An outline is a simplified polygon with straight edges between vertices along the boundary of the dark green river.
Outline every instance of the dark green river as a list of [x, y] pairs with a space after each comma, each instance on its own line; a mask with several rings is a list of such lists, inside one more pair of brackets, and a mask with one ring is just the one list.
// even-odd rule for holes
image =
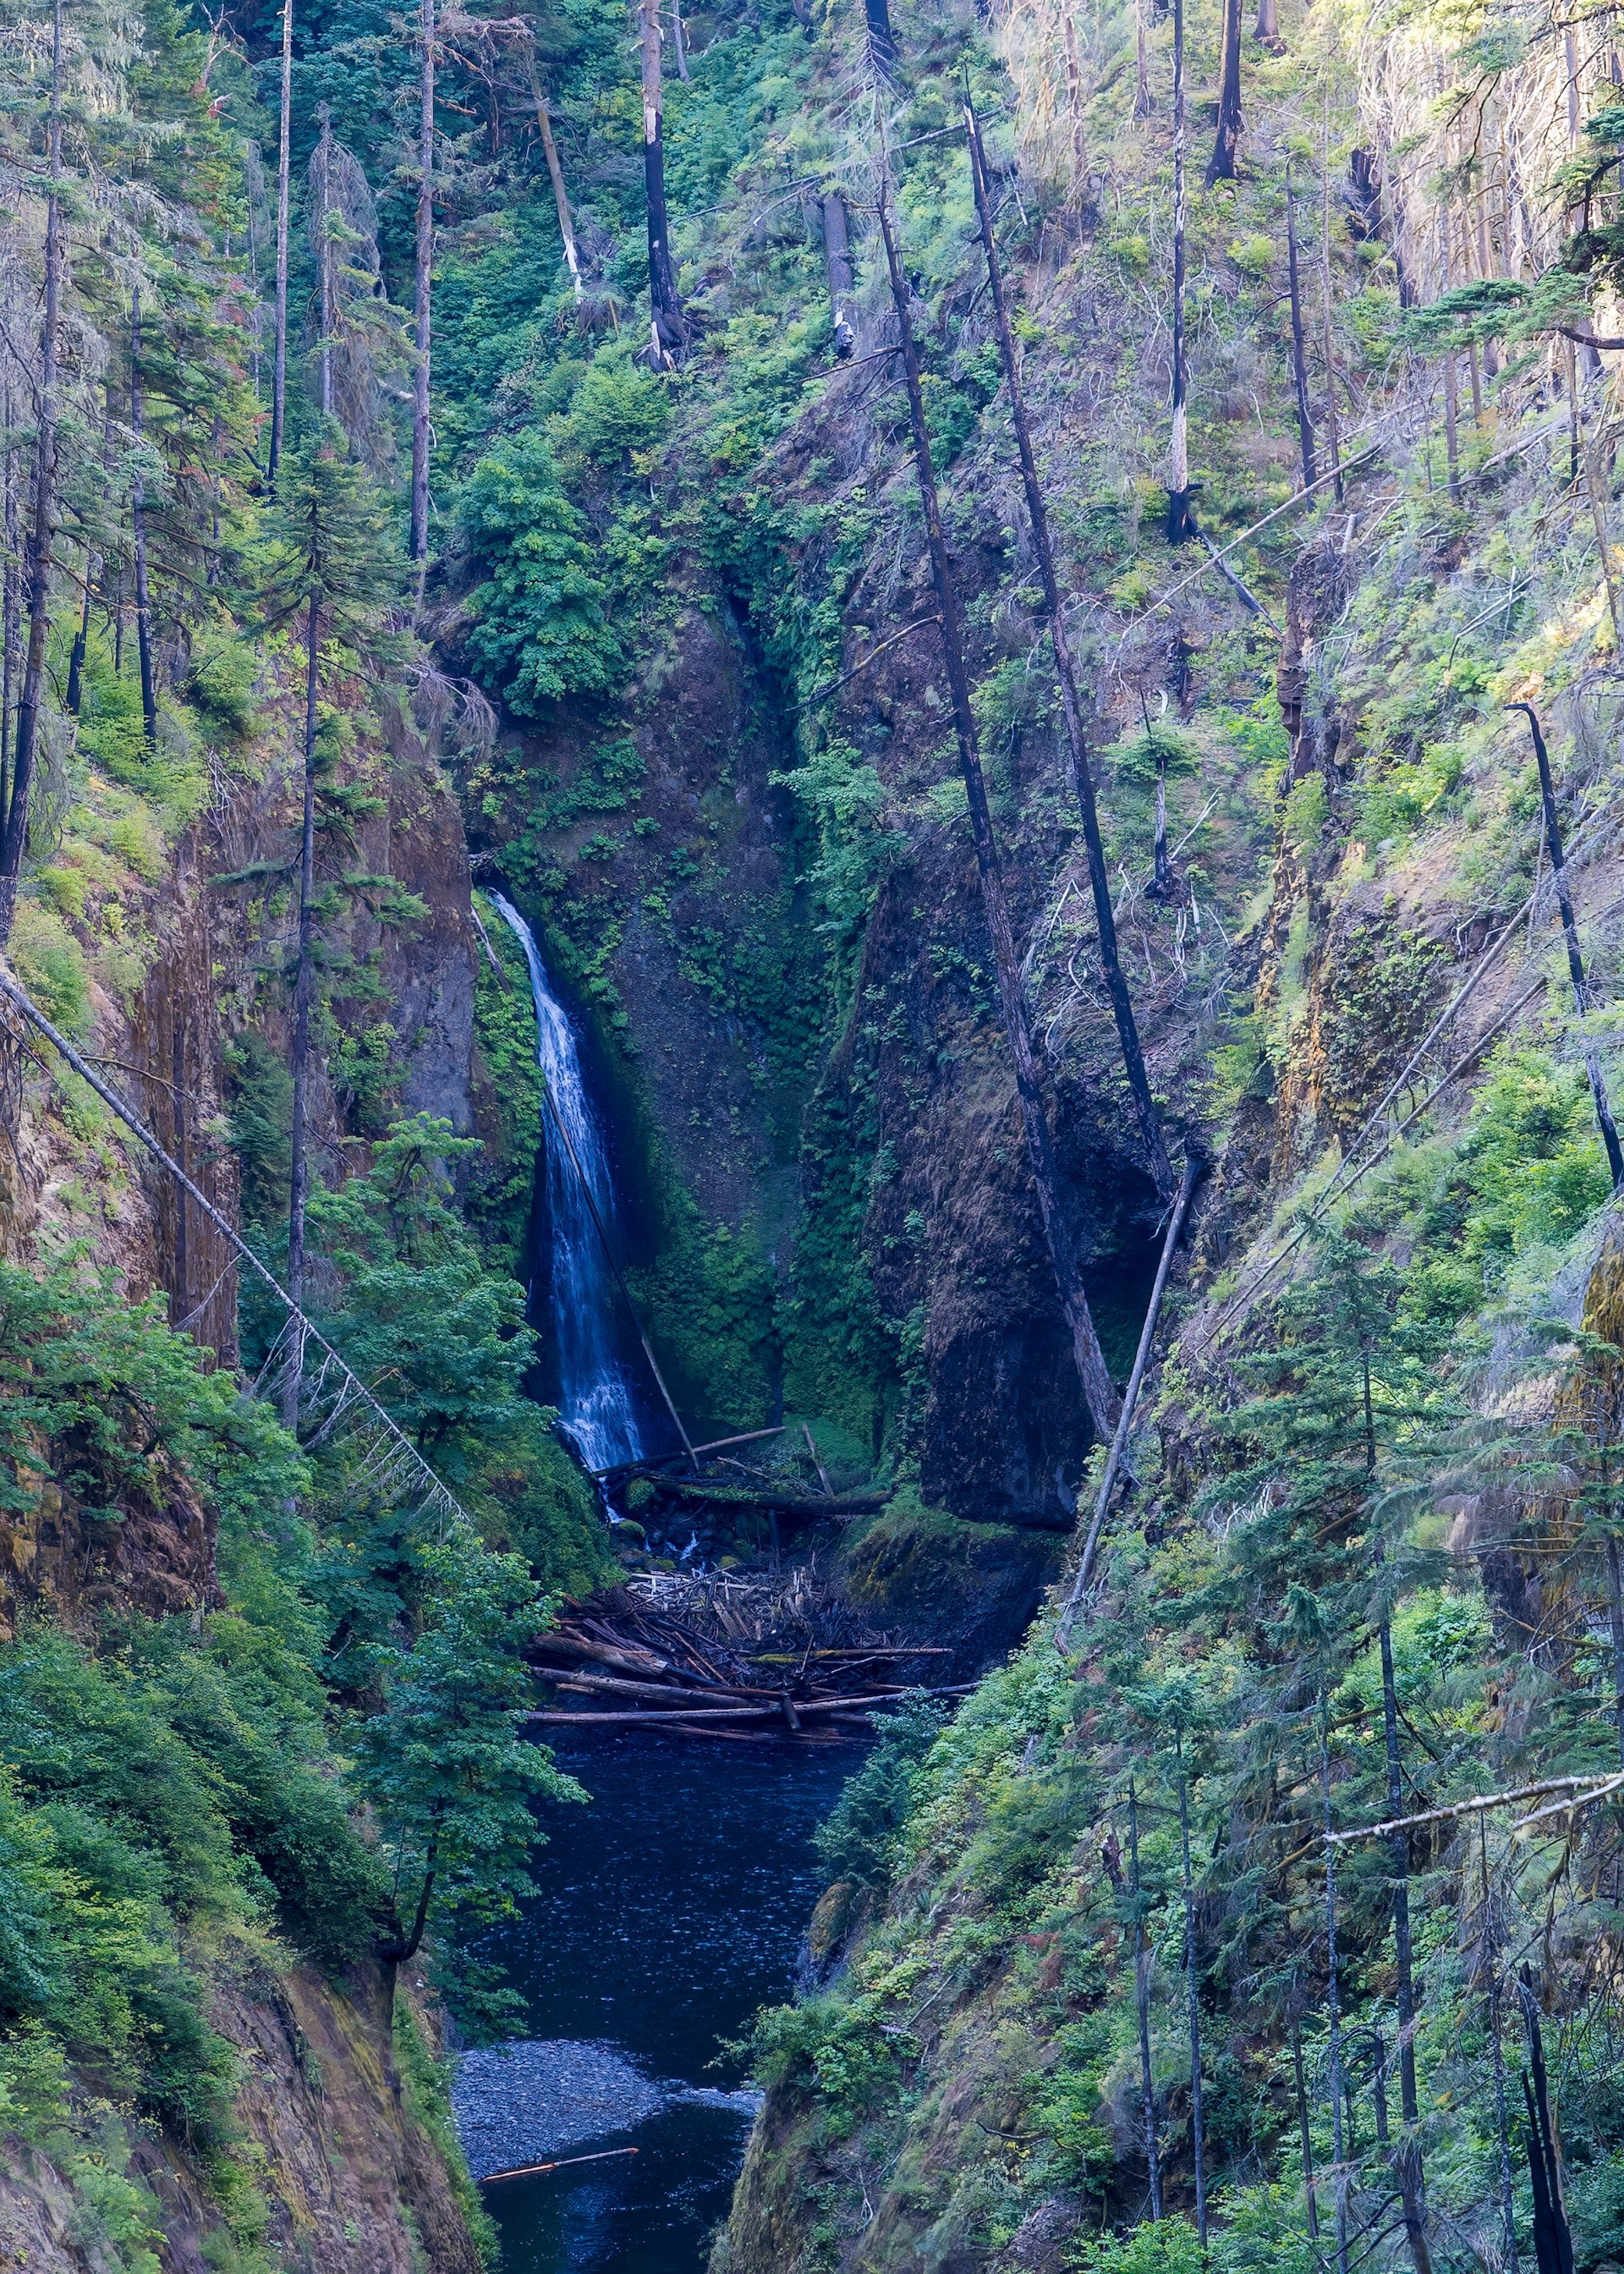
[[[503, 2274], [699, 2274], [710, 2235], [725, 2215], [749, 2124], [742, 2063], [724, 2046], [746, 2033], [755, 2010], [789, 1993], [819, 1881], [809, 1836], [863, 1755], [861, 1746], [704, 1743], [641, 1733], [560, 1744], [555, 1756], [594, 1796], [590, 1807], [546, 1810], [550, 1839], [532, 1866], [538, 1891], [497, 1945], [511, 1983], [526, 2001], [528, 2036], [544, 2047], [529, 2071], [512, 2059], [511, 2102], [559, 2100], [558, 2118], [575, 2132], [561, 2157], [632, 2144], [637, 2155], [485, 2186], [485, 2198], [501, 2231]], [[606, 2090], [583, 2097], [582, 2074]], [[617, 2081], [629, 2091], [627, 2107], [615, 2106]]]

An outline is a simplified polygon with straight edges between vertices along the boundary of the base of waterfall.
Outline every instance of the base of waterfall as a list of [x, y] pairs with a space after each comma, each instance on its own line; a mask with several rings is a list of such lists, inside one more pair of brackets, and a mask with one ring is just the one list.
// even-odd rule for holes
[[653, 2080], [611, 2045], [573, 2040], [536, 2040], [464, 2052], [458, 2057], [452, 2090], [453, 2110], [469, 2166], [477, 2180], [628, 2133], [673, 2105], [689, 2104], [731, 2110], [748, 2121], [760, 2104], [760, 2095], [747, 2090], [727, 2091]]

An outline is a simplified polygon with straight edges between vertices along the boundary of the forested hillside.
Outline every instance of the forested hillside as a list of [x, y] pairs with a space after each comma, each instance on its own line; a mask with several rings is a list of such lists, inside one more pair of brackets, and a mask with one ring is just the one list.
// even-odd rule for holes
[[975, 1694], [892, 1715], [828, 1825], [803, 1994], [762, 2017], [752, 2057], [765, 2090], [717, 2274], [856, 2270], [1609, 2269], [1624, 2261], [1619, 1831], [1624, 1821], [1623, 1296], [1618, 1088], [1624, 73], [1610, 8], [1414, 0], [4, 0], [0, 41], [0, 2262], [56, 2270], [471, 2269], [497, 2248], [452, 2129], [442, 2051], [519, 2027], [489, 1941], [583, 1796], [527, 1733], [530, 1642], [559, 1608], [680, 1552], [657, 1476], [599, 1491], [553, 1407], [538, 1028], [508, 903], [540, 941], [613, 1140], [618, 1331], [647, 1334], [635, 1395], [650, 1441], [783, 1429], [763, 1499], [707, 1502], [685, 1553], [731, 1567], [769, 1552], [737, 1508], [829, 1509], [795, 1544], [849, 1614], [955, 1654]]

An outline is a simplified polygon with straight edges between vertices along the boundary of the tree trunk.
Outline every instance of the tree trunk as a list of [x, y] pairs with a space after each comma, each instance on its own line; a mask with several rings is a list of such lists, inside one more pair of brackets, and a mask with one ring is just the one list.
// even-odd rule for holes
[[1620, 1553], [1617, 1535], [1610, 1532], [1605, 1543], [1610, 1634], [1613, 1655], [1614, 1695], [1613, 1715], [1621, 1758], [1624, 1762], [1624, 1576], [1620, 1570]]
[[[302, 825], [296, 977], [293, 1012], [289, 1218], [287, 1287], [296, 1311], [304, 1306], [305, 1225], [309, 1184], [308, 1143], [310, 1039], [313, 989], [315, 769], [320, 639], [320, 603], [313, 588], [308, 599], [306, 634], [306, 691], [304, 747]], [[289, 1322], [289, 1345], [282, 1380], [281, 1405], [282, 1423], [291, 1432], [297, 1429], [304, 1351], [303, 1323], [296, 1314]]]
[[332, 139], [330, 106], [323, 102], [317, 109], [321, 130], [320, 142], [321, 186], [318, 215], [318, 296], [320, 408], [324, 419], [333, 416], [333, 342], [336, 313], [334, 273], [334, 246], [330, 231], [330, 199], [332, 168]]
[[1294, 2019], [1292, 2024], [1293, 2066], [1308, 2229], [1311, 2240], [1318, 2241], [1320, 2230], [1311, 2130], [1299, 2023]]
[[583, 296], [583, 282], [578, 243], [546, 98], [542, 94], [532, 53], [530, 63], [531, 89], [567, 265], [569, 270], [574, 295], [578, 302]]
[[1174, 896], [1174, 882], [1168, 849], [1167, 828], [1166, 772], [1167, 751], [1164, 744], [1158, 748], [1152, 882], [1147, 889], [1147, 897], [1165, 903]]
[[[1565, 937], [1575, 1013], [1582, 1020], [1588, 1007], [1588, 991], [1572, 903], [1566, 879], [1565, 861], [1557, 815], [1548, 753], [1538, 715], [1530, 704], [1514, 704], [1506, 707], [1522, 711], [1530, 720], [1540, 785], [1546, 842]], [[1594, 1045], [1584, 1043], [1583, 1059], [1615, 1193], [1624, 1183], [1624, 1156], [1612, 1112], [1605, 1076]]]
[[854, 275], [851, 254], [848, 212], [844, 196], [838, 188], [826, 192], [822, 200], [822, 224], [836, 357], [849, 359], [855, 348], [855, 332], [848, 310], [854, 290]]
[[1192, 2084], [1192, 2134], [1196, 2225], [1203, 2254], [1207, 2246], [1207, 2225], [1199, 1991], [1195, 1917], [1189, 1832], [1188, 1783], [1181, 1765], [1179, 1775], [1179, 1811], [1183, 1897], [1184, 1917], [1184, 1962]]
[[1209, 191], [1218, 181], [1236, 178], [1238, 141], [1244, 126], [1241, 96], [1241, 0], [1223, 0], [1222, 45], [1222, 72], [1215, 144], [1204, 181]]
[[1313, 429], [1310, 413], [1293, 185], [1289, 162], [1286, 176], [1286, 213], [1289, 294], [1293, 375], [1304, 485], [1305, 490], [1312, 489], [1317, 478]]
[[172, 1007], [171, 1062], [173, 1151], [183, 1178], [177, 1182], [175, 1192], [176, 1221], [171, 1319], [177, 1330], [184, 1330], [192, 1316], [188, 1293], [190, 1282], [189, 1194], [185, 1180], [189, 1170], [187, 1144], [185, 1026], [179, 1002]]
[[1160, 2220], [1162, 2215], [1162, 2177], [1149, 2022], [1149, 1955], [1143, 1909], [1136, 1788], [1131, 1780], [1129, 1789], [1131, 1884], [1135, 1909], [1135, 1999], [1140, 2066], [1141, 2109], [1152, 2219]]
[[663, 142], [660, 13], [659, 0], [641, 0], [643, 147], [650, 300], [650, 361], [656, 369], [670, 369], [688, 341], [688, 328], [678, 295], [669, 245], [669, 224], [665, 198]]
[[691, 84], [691, 77], [687, 58], [685, 37], [681, 14], [680, 0], [670, 0], [673, 57], [680, 79], [685, 84]]
[[63, 0], [54, 0], [51, 96], [48, 132], [49, 187], [45, 233], [41, 369], [33, 523], [29, 549], [29, 631], [22, 675], [10, 797], [0, 837], [0, 951], [9, 943], [19, 872], [27, 837], [30, 801], [37, 745], [39, 711], [44, 686], [56, 503], [58, 367], [63, 253], [62, 199]]
[[428, 557], [428, 543], [432, 259], [434, 247], [433, 192], [435, 111], [435, 0], [422, 0], [421, 26], [422, 48], [418, 166], [415, 258], [415, 324], [410, 552], [416, 567], [416, 604], [421, 612]]
[[882, 77], [890, 78], [897, 64], [898, 53], [890, 18], [888, 0], [864, 0], [869, 61]]
[[1136, 52], [1134, 117], [1141, 120], [1149, 117], [1155, 107], [1149, 83], [1146, 19], [1147, 0], [1134, 0]]
[[437, 1877], [437, 1850], [432, 1847], [411, 1926], [403, 1939], [387, 1948], [383, 1955], [393, 1965], [409, 1962], [420, 1949], [426, 1924], [426, 1920]]
[[996, 333], [1059, 682], [1072, 789], [1081, 818], [1102, 969], [1147, 1164], [1162, 1198], [1169, 1199], [1176, 1187], [1157, 1110], [1150, 1090], [1130, 992], [1121, 964], [1113, 908], [1075, 664], [1065, 627], [1047, 509], [1038, 474], [1009, 320], [994, 229], [984, 151], [974, 109], [966, 99], [965, 108], [977, 215], [988, 270]]
[[1485, 1988], [1494, 2093], [1498, 2189], [1506, 2274], [1517, 2274], [1518, 2262], [1515, 2229], [1515, 2198], [1509, 2137], [1501, 2009], [1500, 1943], [1498, 1920], [1493, 1908], [1486, 1847], [1486, 1813], [1478, 1817], [1487, 1979]]
[[1325, 1839], [1325, 1910], [1327, 1948], [1327, 1999], [1328, 2029], [1328, 2090], [1331, 2108], [1335, 2199], [1335, 2221], [1338, 2274], [1349, 2274], [1348, 2192], [1342, 2101], [1342, 2059], [1338, 1950], [1335, 1848], [1331, 1840], [1332, 1815], [1328, 1743], [1327, 1709], [1321, 1695], [1320, 1768]]
[[1332, 318], [1331, 220], [1329, 178], [1328, 92], [1322, 138], [1321, 227], [1320, 270], [1322, 349], [1327, 394], [1327, 431], [1336, 503], [1342, 503], [1343, 495]]
[[1067, 102], [1071, 149], [1073, 195], [1080, 207], [1086, 202], [1088, 175], [1086, 140], [1081, 70], [1071, 0], [1062, 0], [1062, 20], [1067, 87]]
[[[87, 555], [80, 617], [70, 653], [64, 703], [65, 713], [77, 720], [81, 707], [83, 670], [87, 653], [87, 644], [96, 563], [95, 555]], [[4, 779], [5, 741], [4, 727], [0, 727], [0, 782]], [[10, 676], [8, 656], [5, 677], [6, 706], [9, 710]], [[0, 807], [4, 806], [4, 788], [0, 786]]]
[[1184, 43], [1184, 0], [1173, 0], [1174, 38], [1173, 141], [1173, 252], [1171, 376], [1171, 426], [1167, 486], [1166, 538], [1174, 546], [1188, 540], [1196, 533], [1190, 505], [1184, 335], [1184, 292], [1186, 247]]
[[145, 736], [149, 752], [156, 748], [157, 721], [145, 515], [144, 486], [139, 456], [144, 436], [144, 402], [140, 372], [141, 335], [139, 287], [132, 295], [131, 340], [131, 418], [136, 453], [132, 471], [131, 501], [139, 664]]
[[1452, 504], [1458, 505], [1461, 501], [1458, 444], [1458, 402], [1455, 359], [1453, 351], [1445, 354], [1443, 366], [1447, 473], [1448, 495]]
[[959, 602], [949, 562], [924, 415], [919, 363], [889, 206], [889, 184], [882, 176], [877, 209], [899, 331], [916, 471], [939, 610], [940, 628], [983, 902], [1034, 1186], [1047, 1244], [1071, 1338], [1079, 1377], [1095, 1433], [1109, 1441], [1117, 1405], [1078, 1269], [1075, 1246], [1062, 1199], [1035, 1064], [1026, 1005], [982, 772], [964, 653]]
[[1279, 29], [1278, 0], [1259, 0], [1255, 35], [1259, 43], [1272, 52], [1278, 52], [1282, 45]]
[[[21, 666], [21, 582], [23, 568], [17, 457], [14, 448], [5, 452], [4, 506], [5, 554], [3, 584], [0, 588], [0, 835], [4, 832], [11, 774], [13, 710], [19, 683]], [[4, 414], [8, 433], [13, 430], [16, 422], [10, 387], [6, 388]]]
[[[1401, 2102], [1406, 2133], [1395, 2159], [1403, 2225], [1417, 2274], [1431, 2274], [1432, 2263], [1426, 2238], [1424, 2170], [1415, 2135], [1418, 2114], [1414, 2046], [1415, 2009], [1411, 1926], [1409, 1899], [1409, 1835], [1402, 1831], [1393, 1834], [1391, 1905], [1395, 1939]], [[1379, 1624], [1387, 1797], [1390, 1814], [1397, 1818], [1403, 1811], [1402, 1781], [1390, 1621], [1384, 1608]]]
[[1556, 2133], [1551, 2110], [1542, 2031], [1535, 1999], [1525, 1976], [1520, 1985], [1520, 1997], [1529, 2043], [1530, 2067], [1522, 2080], [1530, 2122], [1529, 2157], [1534, 2199], [1534, 2238], [1540, 2274], [1574, 2274], [1575, 2262], [1572, 2240], [1563, 2201]]
[[284, 434], [287, 365], [289, 215], [290, 204], [290, 147], [293, 0], [283, 0], [278, 154], [278, 191], [275, 260], [275, 298], [272, 418], [267, 473], [274, 485], [282, 456]]

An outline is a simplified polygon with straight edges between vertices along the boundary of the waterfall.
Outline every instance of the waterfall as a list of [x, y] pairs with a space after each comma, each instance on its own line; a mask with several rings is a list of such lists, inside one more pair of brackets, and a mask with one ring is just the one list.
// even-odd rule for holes
[[545, 1183], [552, 1243], [550, 1281], [552, 1316], [559, 1357], [559, 1401], [563, 1425], [589, 1468], [602, 1469], [636, 1457], [643, 1450], [629, 1389], [615, 1351], [615, 1282], [592, 1209], [605, 1230], [614, 1222], [614, 1201], [603, 1134], [586, 1097], [575, 1043], [568, 1018], [553, 994], [531, 930], [515, 907], [499, 892], [488, 896], [522, 945], [529, 971], [536, 1014], [538, 1058], [550, 1104], [543, 1118]]

